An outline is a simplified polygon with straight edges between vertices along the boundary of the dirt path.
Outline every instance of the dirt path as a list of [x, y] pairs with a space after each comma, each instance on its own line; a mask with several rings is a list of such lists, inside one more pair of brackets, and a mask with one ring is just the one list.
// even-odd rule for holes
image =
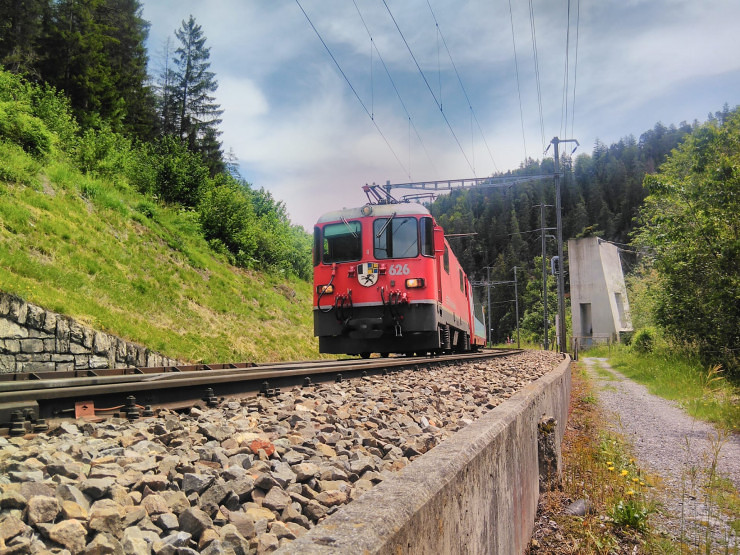
[[[637, 461], [649, 474], [658, 477], [661, 487], [655, 489], [660, 505], [654, 524], [671, 536], [683, 539], [688, 545], [706, 545], [707, 524], [711, 527], [712, 547], [722, 549], [726, 546], [736, 549], [740, 546], [740, 539], [728, 525], [727, 518], [719, 513], [716, 501], [708, 501], [706, 485], [712, 466], [716, 461], [716, 473], [734, 484], [736, 489], [740, 489], [740, 436], [724, 435], [711, 425], [692, 418], [675, 403], [650, 394], [645, 387], [630, 380], [609, 366], [605, 358], [582, 358], [596, 384], [600, 403], [608, 415], [613, 415], [612, 428], [632, 444]], [[605, 377], [594, 371], [598, 365], [614, 377]]]

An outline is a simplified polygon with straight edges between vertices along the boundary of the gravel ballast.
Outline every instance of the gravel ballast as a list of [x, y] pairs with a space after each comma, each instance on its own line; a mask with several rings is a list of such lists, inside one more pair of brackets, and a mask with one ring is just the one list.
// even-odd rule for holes
[[[706, 482], [714, 464], [716, 475], [728, 480], [740, 491], [740, 437], [736, 434], [723, 434], [710, 424], [692, 418], [675, 403], [650, 394], [645, 387], [630, 380], [610, 366], [604, 358], [583, 358], [584, 362], [599, 386], [598, 395], [601, 406], [614, 417], [609, 420], [613, 430], [623, 435], [633, 447], [637, 462], [651, 474], [658, 477], [662, 486], [655, 489], [660, 505], [655, 522], [665, 533], [690, 545], [700, 546], [707, 543], [707, 530], [710, 530], [711, 544], [720, 550], [727, 546], [737, 547], [740, 542], [724, 516], [717, 509], [716, 503], [708, 500]], [[608, 371], [614, 378], [602, 377], [593, 370], [597, 364]]]
[[69, 421], [45, 434], [0, 440], [0, 553], [124, 553], [163, 554], [267, 553], [303, 534], [327, 516], [404, 467], [556, 366], [563, 358], [554, 352], [526, 352], [504, 358], [408, 371], [289, 390], [270, 398], [226, 399], [215, 408], [196, 407], [184, 414], [163, 410], [156, 416], [131, 422], [116, 418], [99, 423]]

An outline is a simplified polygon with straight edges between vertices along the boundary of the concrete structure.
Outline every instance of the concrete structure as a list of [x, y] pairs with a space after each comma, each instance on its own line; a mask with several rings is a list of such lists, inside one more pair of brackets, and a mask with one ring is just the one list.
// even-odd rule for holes
[[619, 339], [620, 332], [632, 331], [628, 300], [618, 248], [614, 245], [595, 237], [568, 240], [568, 248], [573, 338], [578, 341], [579, 346]]
[[[407, 466], [395, 476], [384, 481], [278, 552], [297, 554], [313, 553], [410, 554], [449, 553], [524, 554], [533, 529], [540, 487], [559, 472], [559, 451], [567, 419], [570, 391], [570, 359], [566, 357], [559, 367], [528, 386], [482, 417]], [[544, 471], [539, 467], [553, 458], [553, 453], [540, 453], [542, 444], [555, 444], [557, 464]]]

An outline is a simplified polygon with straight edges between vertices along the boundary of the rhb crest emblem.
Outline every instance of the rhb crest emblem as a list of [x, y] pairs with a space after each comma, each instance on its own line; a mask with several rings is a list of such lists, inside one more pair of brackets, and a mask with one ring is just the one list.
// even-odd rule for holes
[[378, 263], [364, 263], [357, 266], [357, 274], [360, 285], [367, 287], [371, 287], [377, 283], [379, 271], [379, 267]]

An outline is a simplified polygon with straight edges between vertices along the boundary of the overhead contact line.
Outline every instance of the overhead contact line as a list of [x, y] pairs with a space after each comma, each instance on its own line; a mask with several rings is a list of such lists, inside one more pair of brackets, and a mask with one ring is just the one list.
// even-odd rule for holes
[[388, 5], [386, 0], [383, 0], [386, 9], [410, 54], [416, 66], [418, 71], [427, 87], [451, 133], [461, 152], [467, 163], [474, 175], [477, 175], [457, 136], [454, 131], [447, 117], [442, 108], [442, 104], [437, 98], [429, 82], [423, 72], [415, 56]]
[[297, 5], [301, 10], [312, 28], [321, 42], [342, 76], [345, 80], [369, 118], [404, 172], [410, 179], [410, 173], [398, 156], [383, 132], [378, 125], [373, 115], [361, 98], [340, 65], [329, 47], [321, 35], [300, 3], [300, 0], [295, 0]]

